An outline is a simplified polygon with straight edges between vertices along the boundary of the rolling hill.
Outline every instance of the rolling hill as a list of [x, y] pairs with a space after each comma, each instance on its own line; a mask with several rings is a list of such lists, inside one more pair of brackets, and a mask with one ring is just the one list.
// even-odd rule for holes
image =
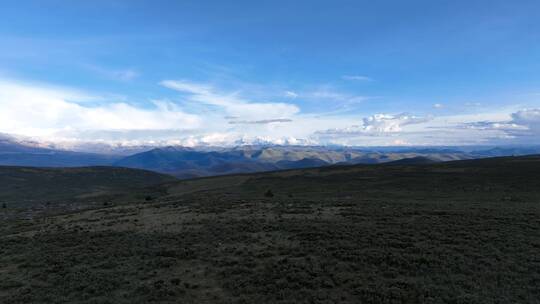
[[220, 175], [244, 172], [268, 171], [279, 169], [269, 164], [261, 163], [252, 160], [238, 153], [231, 152], [199, 151], [187, 148], [167, 147], [169, 148], [161, 148], [129, 156], [113, 164], [117, 166], [144, 169], [170, 174], [178, 177], [185, 178], [213, 175]]

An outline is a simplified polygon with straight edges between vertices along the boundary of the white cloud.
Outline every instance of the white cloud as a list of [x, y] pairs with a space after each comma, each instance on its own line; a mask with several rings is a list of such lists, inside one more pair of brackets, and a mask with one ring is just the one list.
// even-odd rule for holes
[[311, 145], [317, 145], [318, 142], [310, 139], [300, 138], [295, 137], [291, 136], [257, 136], [243, 136], [234, 142], [234, 145], [266, 145], [270, 144], [277, 145], [300, 145], [304, 146]]
[[527, 127], [510, 122], [496, 122], [484, 121], [480, 121], [478, 122], [465, 123], [461, 126], [465, 129], [480, 130], [499, 130], [503, 131], [516, 130], [527, 130]]
[[426, 122], [430, 120], [430, 118], [413, 116], [409, 114], [403, 113], [398, 115], [378, 114], [374, 115], [363, 119], [363, 129], [368, 132], [380, 132], [384, 133], [391, 132], [398, 132], [402, 131], [402, 127], [408, 125], [417, 124]]
[[[489, 120], [477, 121], [459, 124], [458, 126], [465, 129], [488, 130], [498, 130], [506, 132], [513, 135], [519, 134], [524, 136], [529, 135], [540, 135], [540, 109], [526, 109], [524, 110], [520, 110], [509, 115], [509, 119], [501, 120]], [[521, 131], [529, 131], [527, 132], [519, 132]]]
[[290, 91], [286, 91], [285, 90], [284, 95], [289, 98], [294, 99], [298, 97], [298, 94], [296, 92]]
[[356, 81], [364, 81], [368, 82], [369, 81], [373, 81], [373, 79], [369, 77], [360, 75], [344, 75], [341, 77], [343, 80]]
[[100, 104], [96, 105], [91, 102], [100, 99], [72, 90], [63, 88], [6, 81], [0, 81], [0, 132], [30, 136], [57, 137], [68, 134], [76, 138], [79, 133], [102, 130], [142, 130], [193, 129], [200, 126], [201, 121], [198, 116], [183, 112], [177, 105], [166, 101], [154, 101], [152, 106], [147, 108], [138, 107], [124, 102]]
[[[499, 109], [495, 112], [479, 112], [475, 114], [425, 117], [408, 114], [374, 114], [362, 118], [353, 112], [319, 112], [310, 114], [302, 113], [296, 104], [276, 102], [254, 102], [241, 96], [239, 92], [225, 93], [219, 91], [210, 85], [185, 81], [162, 81], [162, 85], [182, 93], [177, 102], [157, 100], [138, 105], [127, 102], [112, 102], [101, 96], [72, 89], [41, 84], [25, 83], [0, 79], [0, 133], [22, 135], [66, 146], [93, 146], [89, 143], [132, 145], [224, 145], [273, 143], [278, 144], [332, 144], [355, 145], [449, 145], [492, 143], [536, 143], [540, 137], [540, 109], [518, 110], [514, 108]], [[334, 100], [329, 106], [354, 104], [355, 96], [336, 92], [327, 87], [316, 91], [301, 93], [302, 97]], [[284, 89], [277, 89], [278, 96]]]
[[461, 135], [463, 139], [468, 138], [475, 139], [478, 143], [497, 144], [530, 144], [538, 142], [540, 138], [540, 109], [526, 109], [508, 113], [501, 112], [489, 114], [449, 117], [443, 120], [439, 119], [442, 122], [431, 128], [435, 134], [442, 130], [441, 137], [447, 138]]
[[334, 101], [349, 103], [357, 103], [362, 102], [370, 98], [368, 97], [355, 95], [339, 92], [327, 87], [321, 87], [316, 90], [306, 94], [309, 98]]
[[282, 119], [291, 117], [301, 111], [296, 105], [285, 103], [273, 103], [251, 102], [238, 96], [238, 93], [229, 93], [229, 94], [218, 92], [210, 85], [195, 83], [187, 81], [171, 80], [161, 81], [161, 85], [180, 92], [188, 94], [187, 99], [190, 101], [221, 108], [227, 116], [236, 116], [245, 119], [253, 120], [270, 119]]
[[[211, 86], [187, 82], [166, 82], [162, 84], [187, 94], [178, 103], [162, 100], [147, 102], [141, 106], [123, 102], [112, 102], [102, 97], [67, 88], [41, 84], [25, 83], [14, 81], [0, 80], [0, 132], [26, 136], [45, 142], [68, 147], [109, 144], [134, 145], [165, 145], [172, 144], [191, 145], [195, 144], [208, 145], [232, 144], [241, 139], [256, 141], [262, 138], [268, 142], [283, 143], [288, 142], [282, 138], [294, 138], [299, 141], [315, 131], [319, 124], [330, 125], [343, 122], [343, 118], [329, 119], [319, 119], [299, 114], [299, 108], [293, 104], [250, 102], [241, 98], [235, 93], [230, 94], [216, 93]], [[191, 115], [185, 105], [189, 107], [194, 103], [202, 105]], [[205, 107], [212, 109], [218, 108], [217, 112], [205, 111]], [[233, 120], [236, 124], [227, 124]]]
[[397, 145], [451, 145], [494, 144], [509, 143], [515, 136], [509, 134], [509, 128], [514, 128], [516, 132], [523, 130], [522, 126], [507, 124], [500, 122], [489, 122], [490, 119], [503, 119], [510, 116], [510, 114], [500, 112], [469, 115], [462, 115], [431, 117], [423, 117], [407, 114], [390, 115], [386, 114], [376, 114], [362, 119], [360, 124], [350, 124], [344, 127], [335, 127], [314, 132], [313, 136], [320, 144], [335, 144], [369, 146], [374, 145], [388, 146]]
[[512, 122], [516, 124], [528, 126], [530, 128], [539, 129], [540, 131], [540, 109], [525, 109], [511, 114], [512, 120]]
[[444, 107], [444, 105], [439, 103], [435, 103], [434, 105], [433, 103], [433, 108], [439, 109]]
[[181, 92], [185, 92], [196, 95], [212, 95], [212, 86], [202, 84], [185, 81], [165, 80], [160, 83], [160, 84], [165, 87], [176, 90]]
[[410, 125], [420, 125], [428, 122], [432, 119], [428, 117], [419, 117], [403, 113], [395, 115], [383, 114], [378, 114], [363, 118], [361, 125], [354, 125], [342, 128], [335, 128], [317, 131], [314, 136], [319, 142], [324, 143], [351, 145], [407, 145], [409, 142], [417, 144], [419, 143], [417, 136], [418, 130], [409, 130], [405, 131], [404, 127]]

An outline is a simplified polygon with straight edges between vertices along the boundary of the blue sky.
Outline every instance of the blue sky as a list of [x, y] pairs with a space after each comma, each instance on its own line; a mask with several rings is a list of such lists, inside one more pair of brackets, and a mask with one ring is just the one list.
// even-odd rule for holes
[[540, 3], [536, 1], [372, 1], [52, 1], [3, 1], [0, 16], [0, 132], [52, 142], [98, 142], [132, 144], [148, 143], [194, 145], [219, 145], [256, 142], [271, 142], [288, 144], [415, 145], [499, 144], [529, 143], [540, 138]]

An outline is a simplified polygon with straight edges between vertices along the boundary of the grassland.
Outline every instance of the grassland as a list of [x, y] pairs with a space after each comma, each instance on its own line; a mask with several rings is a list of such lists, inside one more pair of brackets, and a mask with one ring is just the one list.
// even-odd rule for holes
[[110, 167], [51, 168], [15, 167], [0, 167], [0, 208], [6, 206], [0, 214], [0, 219], [16, 218], [21, 216], [32, 217], [41, 215], [62, 213], [66, 211], [100, 207], [157, 197], [163, 195], [165, 190], [162, 185], [168, 182], [173, 182], [177, 180], [170, 176], [144, 170]]
[[[81, 211], [22, 219], [6, 219], [0, 229], [0, 303], [540, 303], [540, 157], [511, 157], [435, 164], [404, 165], [345, 166], [199, 179], [161, 184], [150, 189], [159, 189], [161, 195], [150, 201], [133, 197], [131, 203], [94, 207]], [[264, 196], [270, 189], [274, 197]]]

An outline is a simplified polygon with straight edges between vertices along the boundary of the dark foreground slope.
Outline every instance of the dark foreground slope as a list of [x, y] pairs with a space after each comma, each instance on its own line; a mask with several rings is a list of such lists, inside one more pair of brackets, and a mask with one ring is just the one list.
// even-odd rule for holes
[[26, 221], [8, 221], [0, 229], [0, 302], [5, 303], [540, 303], [540, 161], [538, 157], [489, 159], [435, 164], [406, 165], [398, 164], [325, 168], [191, 180], [166, 185], [169, 195], [157, 201], [112, 207]]
[[92, 203], [105, 203], [121, 199], [134, 199], [137, 194], [147, 196], [154, 192], [159, 191], [158, 185], [177, 180], [170, 176], [148, 171], [124, 168], [104, 167], [56, 168], [8, 167], [0, 166], [0, 204], [5, 204], [5, 209], [22, 211], [26, 208], [40, 209], [71, 205], [75, 207], [85, 207]]

